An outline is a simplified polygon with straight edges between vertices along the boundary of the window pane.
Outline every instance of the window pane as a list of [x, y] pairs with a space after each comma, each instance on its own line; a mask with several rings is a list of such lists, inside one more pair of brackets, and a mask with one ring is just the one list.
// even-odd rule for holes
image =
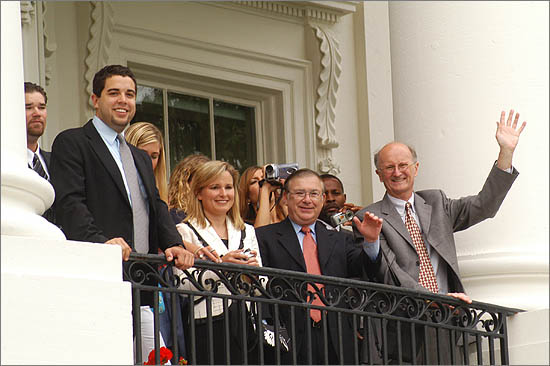
[[169, 92], [168, 95], [168, 109], [170, 152], [170, 159], [172, 168], [187, 155], [199, 152], [211, 158], [211, 144], [209, 114], [209, 103], [208, 99]]
[[228, 103], [222, 101], [214, 100], [214, 118], [216, 155], [217, 159], [226, 161], [230, 163], [242, 173], [247, 167], [257, 164], [256, 157], [256, 152], [254, 108]]
[[136, 104], [136, 113], [131, 123], [140, 122], [149, 122], [153, 124], [164, 134], [163, 107], [162, 100], [163, 102], [162, 89], [138, 85], [137, 89]]

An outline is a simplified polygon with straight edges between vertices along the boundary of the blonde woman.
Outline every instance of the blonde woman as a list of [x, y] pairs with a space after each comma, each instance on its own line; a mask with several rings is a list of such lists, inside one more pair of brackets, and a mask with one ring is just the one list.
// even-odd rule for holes
[[182, 222], [185, 217], [186, 203], [190, 194], [190, 186], [193, 174], [198, 167], [204, 163], [210, 161], [208, 157], [202, 154], [193, 154], [187, 156], [181, 161], [177, 165], [173, 170], [170, 179], [168, 189], [168, 207], [175, 224]]
[[[209, 246], [211, 250], [220, 256], [223, 262], [261, 266], [261, 260], [254, 227], [244, 223], [240, 215], [238, 204], [239, 198], [237, 187], [238, 173], [229, 163], [220, 161], [208, 161], [199, 166], [194, 173], [191, 183], [191, 194], [186, 204], [186, 211], [187, 215], [183, 222], [176, 226], [187, 246], [187, 242], [204, 247]], [[213, 298], [211, 303], [213, 320], [214, 364], [225, 364], [225, 347], [224, 312], [222, 298]], [[194, 312], [196, 325], [197, 355], [196, 364], [203, 364], [208, 363], [208, 339], [207, 325], [204, 320], [207, 316], [207, 301], [200, 301], [195, 304]], [[236, 337], [230, 337], [231, 357], [231, 364], [242, 364], [242, 349]], [[229, 293], [222, 283], [218, 289], [218, 293]], [[188, 280], [184, 282], [184, 288], [191, 288]], [[210, 272], [210, 278], [217, 279], [216, 275]]]
[[138, 122], [130, 125], [125, 132], [125, 137], [127, 142], [147, 152], [151, 159], [156, 182], [160, 197], [163, 201], [167, 202], [168, 196], [166, 173], [166, 166], [163, 137], [162, 134], [158, 128], [149, 122]]

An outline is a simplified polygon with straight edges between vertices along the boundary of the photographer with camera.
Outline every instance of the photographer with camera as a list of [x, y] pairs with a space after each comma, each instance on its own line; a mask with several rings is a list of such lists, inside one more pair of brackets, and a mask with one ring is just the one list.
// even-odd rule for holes
[[323, 206], [319, 219], [339, 232], [342, 228], [347, 229], [343, 231], [352, 233], [352, 220], [355, 213], [362, 208], [351, 203], [346, 203], [346, 195], [344, 192], [343, 184], [339, 178], [331, 174], [323, 174], [321, 177], [325, 188], [326, 200]]
[[253, 225], [255, 228], [282, 221], [287, 217], [285, 203], [281, 201], [282, 195], [281, 191], [286, 177], [297, 169], [298, 165], [294, 163], [282, 165], [269, 164], [263, 167], [258, 166], [254, 166], [247, 168], [241, 177], [239, 184], [239, 193], [242, 198], [239, 207], [240, 207], [241, 215], [246, 223]]

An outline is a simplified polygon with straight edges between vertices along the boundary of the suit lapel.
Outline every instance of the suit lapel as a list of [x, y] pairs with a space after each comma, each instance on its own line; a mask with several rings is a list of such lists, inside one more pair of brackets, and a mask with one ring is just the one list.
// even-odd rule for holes
[[401, 218], [399, 214], [391, 202], [387, 194], [387, 192], [383, 198], [381, 210], [382, 214], [382, 218], [392, 227], [414, 248], [411, 236]]
[[127, 193], [120, 170], [105, 143], [90, 120], [83, 128], [87, 136], [91, 141], [91, 146], [113, 179], [120, 192], [129, 206], [130, 204]]
[[432, 207], [426, 203], [424, 199], [415, 193], [415, 207], [416, 213], [419, 219], [421, 227], [425, 237], [427, 237], [429, 232], [431, 221], [431, 217]]
[[281, 224], [277, 233], [278, 237], [278, 241], [285, 250], [289, 253], [291, 258], [297, 263], [304, 272], [307, 272], [305, 261], [303, 255], [298, 239], [291, 222], [287, 217]]
[[336, 236], [337, 231], [330, 231], [326, 229], [323, 224], [317, 222], [315, 227], [316, 233], [316, 239], [318, 255], [319, 262], [321, 270], [321, 273], [327, 273], [326, 268], [328, 262], [335, 248]]

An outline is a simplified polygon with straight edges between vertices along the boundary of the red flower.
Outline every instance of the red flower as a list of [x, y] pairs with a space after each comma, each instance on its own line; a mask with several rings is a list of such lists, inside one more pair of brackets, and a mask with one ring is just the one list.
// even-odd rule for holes
[[188, 365], [188, 361], [182, 357], [181, 356], [178, 362], [179, 365]]
[[[160, 364], [163, 365], [167, 363], [173, 356], [171, 350], [165, 347], [161, 347], [160, 350]], [[155, 349], [154, 349], [149, 353], [148, 359], [149, 360], [143, 364], [145, 365], [155, 365]]]

